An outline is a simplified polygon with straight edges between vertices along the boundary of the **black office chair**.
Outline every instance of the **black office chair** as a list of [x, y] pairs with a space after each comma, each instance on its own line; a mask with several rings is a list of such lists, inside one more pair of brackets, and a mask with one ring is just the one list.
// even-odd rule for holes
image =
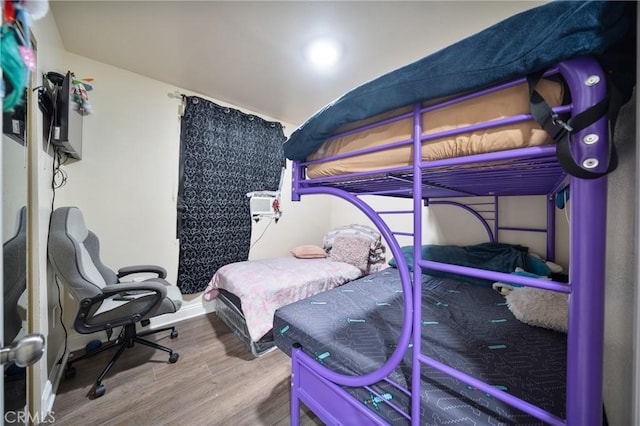
[[[138, 343], [170, 353], [169, 363], [176, 363], [179, 355], [166, 347], [141, 338], [150, 334], [171, 330], [171, 338], [177, 337], [178, 333], [174, 326], [138, 333], [136, 329], [137, 322], [147, 327], [150, 318], [177, 312], [182, 303], [182, 295], [177, 286], [172, 285], [165, 280], [166, 272], [162, 267], [151, 265], [130, 266], [119, 269], [117, 274], [102, 263], [99, 257], [99, 241], [96, 235], [87, 229], [81, 211], [76, 207], [61, 207], [52, 212], [48, 246], [48, 256], [57, 277], [79, 304], [73, 327], [80, 333], [85, 334], [106, 331], [109, 339], [114, 328], [123, 326], [118, 338], [105, 344], [98, 349], [68, 361], [65, 373], [65, 377], [72, 377], [75, 373], [74, 363], [111, 348], [118, 347], [117, 352], [98, 377], [92, 394], [96, 399], [106, 393], [102, 381], [124, 351]], [[159, 277], [138, 281], [120, 281], [124, 276], [144, 272], [156, 273]]]

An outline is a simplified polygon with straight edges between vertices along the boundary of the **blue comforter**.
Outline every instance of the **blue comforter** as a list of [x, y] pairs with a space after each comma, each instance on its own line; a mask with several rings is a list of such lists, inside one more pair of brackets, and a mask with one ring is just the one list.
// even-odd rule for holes
[[601, 1], [555, 1], [516, 15], [437, 52], [355, 88], [319, 111], [294, 131], [283, 147], [287, 159], [302, 161], [317, 149], [340, 125], [368, 118], [386, 111], [419, 101], [437, 98], [479, 88], [548, 68], [563, 60], [584, 55], [594, 55], [601, 58], [610, 77], [619, 78], [623, 93], [629, 92], [635, 81], [634, 36], [635, 2]]
[[[421, 258], [426, 260], [505, 273], [513, 273], [517, 267], [521, 268], [526, 271], [537, 272], [532, 264], [527, 247], [509, 244], [488, 242], [469, 246], [445, 245], [423, 245], [421, 251]], [[422, 268], [422, 273], [435, 277], [448, 278], [466, 282], [480, 286], [491, 287], [493, 281], [475, 277], [439, 271], [428, 268]], [[402, 250], [410, 271], [413, 270], [413, 246], [404, 246]], [[388, 261], [391, 266], [396, 267], [395, 258]], [[548, 275], [549, 271], [541, 275]]]
[[[527, 400], [563, 418], [565, 413], [566, 335], [539, 327], [532, 327], [516, 319], [506, 305], [503, 296], [491, 289], [422, 275], [422, 348], [424, 354]], [[274, 339], [278, 347], [290, 356], [293, 344], [299, 344], [307, 354], [334, 371], [350, 375], [369, 373], [386, 361], [396, 346], [403, 322], [403, 300], [400, 277], [396, 269], [387, 269], [278, 309], [274, 316]], [[537, 425], [541, 422], [462, 382], [426, 367], [421, 370], [420, 424], [439, 425], [514, 425], [518, 424]], [[407, 425], [408, 421], [383, 403], [371, 404], [371, 393], [362, 388], [344, 388], [392, 425]], [[410, 403], [406, 395], [382, 380], [373, 386], [375, 390], [397, 406], [409, 411]], [[402, 386], [411, 387], [411, 361], [408, 353], [406, 359], [390, 374], [390, 379]]]

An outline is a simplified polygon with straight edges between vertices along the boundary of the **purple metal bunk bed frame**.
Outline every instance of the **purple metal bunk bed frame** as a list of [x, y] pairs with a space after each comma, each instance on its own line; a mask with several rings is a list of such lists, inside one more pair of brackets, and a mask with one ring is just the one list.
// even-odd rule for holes
[[[428, 107], [417, 104], [413, 108], [414, 128], [412, 140], [397, 142], [393, 146], [413, 143], [413, 165], [325, 178], [305, 179], [305, 166], [313, 162], [293, 162], [292, 200], [297, 201], [305, 194], [331, 194], [345, 199], [357, 207], [374, 222], [388, 243], [397, 262], [404, 295], [404, 324], [396, 349], [380, 369], [362, 376], [348, 376], [331, 371], [298, 349], [293, 349], [292, 360], [291, 425], [299, 425], [300, 401], [328, 424], [388, 424], [371, 410], [349, 395], [341, 386], [364, 387], [373, 392], [369, 385], [385, 379], [410, 349], [412, 370], [412, 390], [402, 389], [408, 395], [413, 395], [410, 413], [402, 413], [414, 425], [420, 424], [420, 365], [424, 364], [456, 378], [547, 423], [555, 425], [600, 425], [602, 420], [602, 377], [605, 265], [606, 177], [586, 180], [567, 175], [557, 162], [555, 144], [427, 162], [421, 161], [421, 143], [439, 137], [528, 120], [532, 117], [527, 114], [421, 137], [421, 113], [527, 81], [522, 78]], [[408, 235], [390, 230], [381, 216], [399, 214], [412, 214], [414, 247], [422, 246], [422, 205], [442, 203], [431, 199], [475, 196], [543, 195], [547, 195], [547, 257], [554, 258], [554, 193], [571, 184], [570, 256], [569, 285], [556, 282], [422, 260], [419, 250], [414, 250], [413, 265], [497, 281], [501, 280], [570, 294], [566, 389], [566, 418], [562, 419], [536, 406], [421, 354], [421, 336], [411, 330], [421, 330], [421, 267], [415, 267], [412, 276], [394, 235]], [[561, 74], [571, 94], [571, 103], [554, 109], [558, 113], [577, 114], [606, 97], [605, 75], [595, 59], [584, 57], [564, 61], [544, 75]], [[608, 119], [604, 117], [584, 129], [570, 135], [573, 156], [577, 163], [594, 171], [605, 171], [608, 157]], [[413, 211], [375, 211], [361, 199], [360, 195], [382, 195], [413, 198]], [[492, 241], [499, 231], [496, 208], [493, 232], [484, 219], [483, 223]], [[377, 147], [315, 161], [324, 161], [381, 150]], [[386, 120], [365, 127], [374, 127], [390, 121]], [[385, 404], [394, 405], [376, 394]]]

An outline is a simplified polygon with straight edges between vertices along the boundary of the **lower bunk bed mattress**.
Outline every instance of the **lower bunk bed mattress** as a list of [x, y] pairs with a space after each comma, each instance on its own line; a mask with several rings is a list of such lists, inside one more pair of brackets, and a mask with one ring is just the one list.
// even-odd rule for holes
[[[422, 162], [550, 144], [554, 141], [532, 118], [511, 124], [468, 131], [425, 141], [422, 146]], [[529, 88], [525, 83], [425, 112], [421, 118], [423, 137], [446, 131], [452, 131], [477, 124], [530, 113]], [[412, 116], [371, 128], [357, 129], [411, 112], [413, 107], [409, 106], [341, 127], [335, 134], [344, 134], [330, 138], [315, 152], [307, 157], [308, 161], [319, 160], [323, 158], [410, 140], [414, 129]], [[309, 164], [307, 168], [307, 177], [312, 178], [323, 177], [411, 165], [413, 157], [413, 143], [365, 154]], [[542, 79], [535, 88], [552, 107], [562, 105], [564, 93], [561, 83]]]
[[326, 258], [301, 259], [290, 256], [238, 262], [226, 265], [217, 270], [208, 286], [204, 296], [206, 300], [218, 300], [216, 308], [217, 314], [248, 347], [255, 356], [260, 356], [272, 348], [271, 330], [273, 322], [273, 314], [277, 308], [332, 288], [361, 277], [363, 273], [360, 269], [348, 263], [333, 261]]
[[[528, 401], [562, 418], [565, 412], [566, 334], [527, 325], [516, 319], [509, 310], [503, 297], [492, 289], [423, 275], [423, 324], [422, 351], [426, 355]], [[383, 364], [395, 348], [401, 329], [403, 312], [401, 283], [397, 269], [390, 268], [277, 310], [274, 319], [274, 336], [276, 345], [291, 357], [293, 344], [300, 344], [304, 352], [332, 370], [349, 375], [361, 375], [373, 371]], [[464, 383], [427, 366], [422, 366], [421, 424], [544, 424], [539, 420], [508, 405]], [[344, 389], [391, 424], [409, 424], [408, 420], [365, 388]], [[410, 401], [406, 395], [387, 382], [381, 381], [372, 388], [385, 399], [410, 413]], [[404, 388], [409, 388], [411, 377], [410, 351], [389, 378]]]

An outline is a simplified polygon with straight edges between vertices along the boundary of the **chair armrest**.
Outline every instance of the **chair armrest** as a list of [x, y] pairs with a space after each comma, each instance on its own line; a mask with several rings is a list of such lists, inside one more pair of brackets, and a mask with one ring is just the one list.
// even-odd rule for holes
[[[80, 306], [76, 316], [74, 326], [78, 332], [86, 334], [113, 328], [141, 321], [150, 311], [159, 305], [166, 296], [166, 285], [148, 280], [143, 282], [121, 283], [109, 285], [103, 288], [102, 294], [90, 298], [86, 298], [80, 301]], [[148, 297], [149, 301], [137, 312], [133, 314], [103, 322], [89, 324], [87, 320], [90, 316], [89, 312], [94, 305], [102, 303], [106, 299], [119, 294], [126, 296], [121, 300], [127, 300], [126, 295], [131, 295], [136, 293], [140, 294], [147, 293], [144, 297]]]
[[102, 300], [106, 298], [121, 293], [128, 294], [152, 291], [159, 294], [161, 299], [166, 297], [166, 284], [156, 282], [151, 279], [146, 281], [136, 282], [116, 283], [105, 286], [102, 290], [102, 295], [96, 296]]
[[137, 273], [142, 273], [146, 272], [158, 274], [158, 277], [164, 279], [167, 275], [166, 271], [163, 267], [155, 265], [135, 265], [131, 266], [123, 267], [118, 270], [117, 277], [121, 278], [125, 276]]

